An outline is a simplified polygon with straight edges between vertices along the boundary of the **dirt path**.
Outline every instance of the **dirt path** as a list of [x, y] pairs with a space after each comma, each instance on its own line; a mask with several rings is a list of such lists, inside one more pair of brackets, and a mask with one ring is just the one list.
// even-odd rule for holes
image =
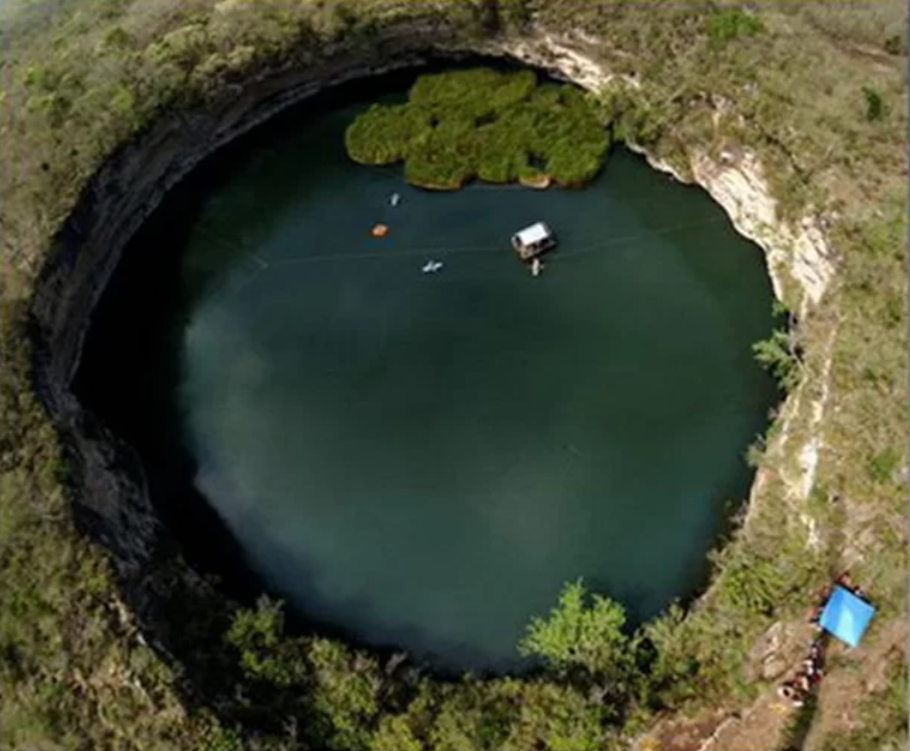
[[[777, 693], [778, 682], [766, 690], [747, 710], [738, 713], [728, 708], [703, 713], [693, 718], [667, 718], [659, 722], [633, 746], [636, 751], [775, 751], [785, 744], [788, 725], [798, 711], [789, 702], [781, 700]], [[886, 623], [873, 640], [852, 650], [832, 640], [828, 660], [837, 664], [839, 656], [849, 661], [831, 669], [822, 682], [818, 698], [818, 708], [803, 747], [805, 751], [815, 751], [822, 747], [823, 739], [829, 734], [848, 730], [855, 726], [856, 707], [868, 694], [884, 690], [888, 680], [888, 670], [898, 651], [906, 649], [910, 625], [901, 618]], [[791, 667], [790, 674], [798, 662]]]
[[856, 711], [861, 702], [871, 694], [878, 693], [887, 688], [890, 675], [889, 670], [900, 652], [906, 652], [910, 625], [903, 619], [895, 619], [885, 624], [875, 638], [851, 650], [841, 647], [831, 653], [833, 659], [839, 653], [852, 662], [831, 670], [822, 683], [819, 695], [819, 709], [804, 745], [804, 751], [814, 751], [821, 748], [826, 736], [854, 729], [857, 725]]
[[704, 713], [693, 718], [668, 718], [657, 723], [648, 734], [638, 740], [634, 747], [636, 751], [697, 751], [730, 716], [728, 712], [721, 709]]
[[659, 724], [635, 745], [635, 751], [772, 751], [781, 745], [788, 723], [796, 711], [789, 702], [783, 701], [777, 696], [776, 685], [760, 696], [749, 708], [742, 712], [719, 710], [703, 714], [691, 719], [681, 719], [667, 720]]
[[639, 739], [634, 751], [772, 751], [782, 744], [787, 726], [797, 710], [788, 702], [781, 700], [777, 693], [777, 688], [784, 675], [792, 675], [799, 665], [815, 633], [808, 623], [784, 624], [787, 632], [786, 643], [779, 646], [777, 654], [786, 667], [782, 677], [769, 685], [750, 706], [738, 708], [731, 706], [703, 713], [690, 719], [669, 717], [657, 723], [645, 737]]
[[761, 695], [744, 715], [741, 720], [729, 723], [720, 729], [699, 751], [771, 751], [781, 745], [787, 725], [796, 712], [791, 703], [780, 699], [775, 687]]

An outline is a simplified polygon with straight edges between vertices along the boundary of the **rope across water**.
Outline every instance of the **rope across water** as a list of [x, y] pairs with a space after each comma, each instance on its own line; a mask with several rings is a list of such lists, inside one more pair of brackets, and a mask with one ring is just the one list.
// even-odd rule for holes
[[[333, 263], [371, 261], [381, 261], [412, 257], [425, 257], [429, 255], [440, 258], [446, 258], [468, 254], [501, 254], [509, 250], [508, 246], [502, 247], [488, 245], [446, 246], [436, 246], [413, 247], [400, 250], [387, 250], [379, 246], [375, 251], [356, 253], [334, 253], [267, 260], [256, 254], [248, 256], [260, 267], [260, 271], [276, 268], [282, 268], [322, 263]], [[598, 251], [603, 251], [647, 237], [658, 235], [668, 235], [728, 221], [725, 217], [711, 220], [676, 225], [664, 228], [604, 239], [602, 235], [595, 239], [591, 236], [580, 242], [572, 242], [570, 248], [562, 250], [555, 257], [560, 262]]]

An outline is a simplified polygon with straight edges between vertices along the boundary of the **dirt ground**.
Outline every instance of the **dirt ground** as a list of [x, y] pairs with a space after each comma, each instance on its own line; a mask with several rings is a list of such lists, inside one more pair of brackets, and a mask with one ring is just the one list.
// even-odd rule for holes
[[825, 737], [831, 734], [850, 730], [856, 726], [855, 709], [869, 694], [882, 691], [887, 687], [888, 669], [900, 652], [906, 652], [910, 633], [910, 625], [905, 619], [894, 619], [883, 626], [875, 638], [851, 650], [841, 648], [841, 652], [856, 662], [858, 669], [846, 667], [834, 670], [823, 680], [819, 696], [819, 708], [805, 743], [803, 751], [816, 751], [821, 748]]
[[[691, 718], [669, 718], [662, 720], [635, 744], [635, 751], [775, 751], [782, 748], [786, 740], [788, 725], [796, 711], [791, 704], [778, 698], [776, 681], [749, 708], [737, 712], [730, 708], [713, 710]], [[906, 650], [910, 626], [905, 620], [896, 619], [883, 626], [874, 639], [851, 650], [832, 640], [829, 652], [829, 661], [841, 654], [851, 661], [831, 669], [822, 682], [818, 697], [818, 708], [803, 747], [804, 751], [818, 751], [827, 735], [849, 729], [854, 726], [853, 715], [856, 707], [869, 693], [882, 690], [886, 686], [888, 666], [895, 660], [896, 650]], [[787, 673], [792, 674], [803, 656], [798, 656]]]

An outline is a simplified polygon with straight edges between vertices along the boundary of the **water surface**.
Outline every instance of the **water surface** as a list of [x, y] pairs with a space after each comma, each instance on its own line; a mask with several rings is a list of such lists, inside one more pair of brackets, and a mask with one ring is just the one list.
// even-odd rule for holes
[[[723, 213], [699, 190], [676, 185], [627, 151], [615, 152], [602, 176], [583, 192], [475, 186], [451, 195], [408, 188], [397, 168], [363, 168], [345, 159], [342, 128], [366, 103], [337, 98], [305, 105], [225, 155], [172, 196], [135, 243], [104, 300], [88, 344], [78, 388], [89, 405], [139, 449], [148, 468], [153, 496], [188, 551], [231, 580], [245, 577], [288, 599], [308, 618], [366, 644], [401, 647], [444, 668], [514, 668], [517, 642], [529, 618], [550, 608], [563, 582], [583, 575], [596, 589], [621, 600], [638, 621], [703, 585], [706, 555], [723, 524], [725, 501], [745, 497], [751, 477], [742, 455], [764, 424], [776, 390], [751, 357], [750, 345], [770, 332], [771, 289], [760, 249], [736, 236]], [[518, 262], [507, 241], [514, 230], [545, 219], [562, 240], [537, 280]], [[373, 239], [368, 228], [380, 220], [392, 227], [387, 239]], [[205, 503], [222, 519], [237, 547], [225, 542]], [[420, 268], [431, 258], [446, 262], [439, 275], [423, 275]], [[403, 197], [397, 209], [388, 204], [394, 191]]]

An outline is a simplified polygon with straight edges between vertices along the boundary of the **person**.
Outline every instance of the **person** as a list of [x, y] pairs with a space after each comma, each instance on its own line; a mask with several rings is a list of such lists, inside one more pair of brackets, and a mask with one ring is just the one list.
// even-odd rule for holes
[[854, 588], [849, 572], [844, 571], [837, 579], [836, 583], [841, 586], [853, 592]]
[[814, 682], [814, 678], [817, 671], [818, 667], [814, 660], [810, 658], [803, 661], [802, 666], [802, 672], [810, 683]]
[[813, 624], [817, 624], [830, 596], [833, 586], [829, 585], [819, 590], [816, 596], [816, 603], [813, 607], [810, 612], [809, 622]]
[[810, 644], [809, 654], [811, 658], [817, 661], [821, 659], [824, 653], [824, 646], [822, 640], [816, 637]]
[[789, 699], [793, 699], [795, 695], [794, 686], [788, 681], [781, 685], [778, 689], [778, 693], [782, 698]]

